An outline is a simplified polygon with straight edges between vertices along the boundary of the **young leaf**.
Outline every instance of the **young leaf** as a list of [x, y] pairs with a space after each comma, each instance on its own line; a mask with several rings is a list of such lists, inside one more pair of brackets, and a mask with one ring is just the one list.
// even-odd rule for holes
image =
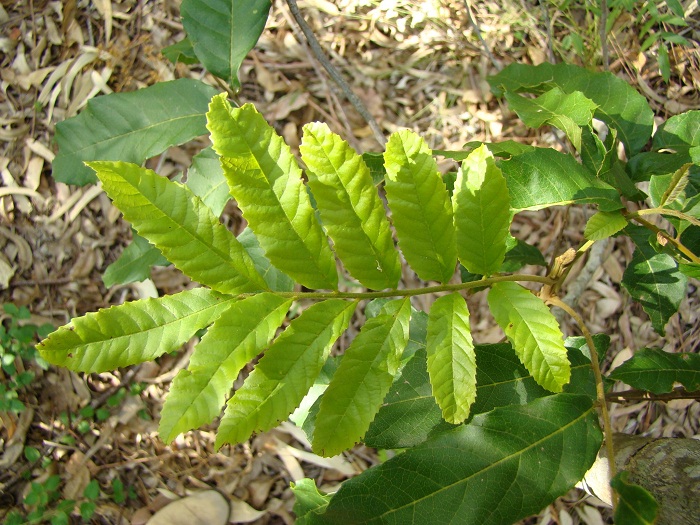
[[162, 411], [159, 432], [163, 441], [168, 443], [181, 433], [211, 422], [220, 412], [235, 380], [244, 366], [265, 349], [284, 319], [292, 301], [271, 294], [263, 293], [232, 304], [212, 325], [195, 349], [187, 369], [179, 372], [172, 383]]
[[685, 189], [689, 180], [689, 175], [688, 171], [692, 164], [687, 163], [677, 170], [672, 176], [667, 188], [662, 196], [658, 205], [660, 207], [668, 206], [678, 199], [681, 194]]
[[456, 231], [457, 250], [460, 262], [473, 274], [489, 275], [498, 272], [505, 258], [507, 239], [511, 220], [509, 191], [502, 173], [495, 163], [493, 156], [486, 146], [482, 145], [471, 153], [462, 164], [458, 173], [452, 198]]
[[568, 491], [585, 473], [594, 461], [602, 440], [596, 411], [590, 398], [571, 394], [557, 394], [520, 406], [503, 407], [475, 417], [472, 422], [441, 434], [343, 483], [339, 491], [333, 496], [324, 513], [313, 517], [311, 524], [393, 524], [414, 525], [426, 523], [458, 523], [466, 525], [500, 525], [513, 522], [539, 511], [557, 497]]
[[107, 267], [102, 277], [103, 282], [106, 287], [110, 287], [116, 284], [125, 284], [138, 281], [142, 281], [149, 278], [151, 267], [158, 265], [168, 265], [169, 263], [163, 256], [159, 250], [152, 245], [144, 238], [134, 233], [133, 241], [124, 250], [118, 259]]
[[612, 371], [608, 376], [612, 379], [621, 381], [634, 388], [645, 390], [657, 394], [670, 393], [673, 389], [674, 382], [678, 382], [688, 391], [700, 390], [700, 354], [684, 353], [672, 354], [659, 349], [641, 349], [635, 353], [633, 357]]
[[321, 401], [312, 443], [313, 450], [318, 454], [329, 457], [337, 454], [357, 443], [365, 433], [383, 401], [397, 373], [402, 353], [408, 341], [410, 311], [410, 302], [407, 298], [389, 302], [382, 309], [380, 315], [368, 320], [345, 353]]
[[665, 253], [657, 253], [648, 242], [648, 232], [645, 228], [628, 226], [626, 230], [637, 246], [632, 259], [624, 273], [622, 284], [631, 296], [641, 304], [644, 310], [650, 318], [655, 332], [664, 335], [665, 326], [673, 314], [678, 311], [681, 302], [685, 295], [687, 286], [687, 277], [678, 270], [678, 263], [669, 255]]
[[235, 299], [222, 297], [208, 289], [196, 288], [160, 298], [134, 301], [76, 318], [50, 335], [36, 346], [42, 357], [52, 364], [61, 365], [75, 371], [94, 372], [98, 373], [154, 359], [164, 353], [173, 351], [193, 336], [196, 332], [212, 323]]
[[238, 73], [242, 61], [255, 45], [265, 26], [271, 5], [271, 0], [183, 0], [181, 7], [182, 22], [196, 54], [208, 71], [217, 76], [236, 88], [240, 88]]
[[81, 185], [96, 182], [93, 172], [84, 165], [84, 161], [105, 160], [124, 161], [140, 164], [145, 160], [161, 153], [171, 146], [181, 144], [206, 133], [204, 116], [210, 99], [218, 92], [214, 88], [194, 79], [180, 79], [168, 82], [161, 82], [135, 92], [111, 94], [90, 99], [81, 114], [56, 124], [56, 141], [60, 150], [53, 162], [53, 177], [60, 182]]
[[116, 162], [93, 162], [88, 165], [96, 171], [105, 191], [136, 230], [158, 248], [168, 260], [189, 277], [222, 293], [230, 294], [267, 289], [265, 281], [257, 272], [252, 260], [234, 236], [202, 202], [185, 186], [162, 177], [150, 170], [131, 164]]
[[561, 392], [563, 387], [570, 380], [570, 365], [563, 342], [563, 337], [557, 321], [542, 301], [525, 288], [514, 282], [501, 282], [493, 285], [488, 295], [488, 304], [496, 321], [511, 342], [518, 357], [539, 384], [552, 392]]
[[452, 293], [437, 299], [430, 308], [427, 338], [427, 366], [434, 396], [442, 411], [443, 417], [448, 423], [459, 424], [468, 417], [470, 408], [476, 397], [476, 365], [474, 347], [469, 324], [469, 312], [465, 299], [458, 293]]
[[586, 203], [597, 204], [602, 211], [614, 211], [622, 208], [618, 192], [611, 186], [596, 178], [572, 156], [564, 154], [550, 148], [535, 148], [522, 154], [513, 156], [509, 159], [500, 162], [499, 166], [505, 175], [510, 193], [511, 207], [516, 212], [524, 210], [538, 210], [552, 206], [576, 203], [582, 204]]
[[232, 108], [223, 94], [212, 99], [207, 117], [214, 149], [222, 158], [222, 165], [231, 192], [271, 263], [301, 284], [312, 289], [337, 288], [337, 273], [335, 260], [311, 204], [302, 179], [302, 174], [289, 148], [251, 104], [247, 104], [240, 108]]
[[393, 241], [390, 228], [382, 202], [373, 183], [369, 170], [363, 160], [349, 145], [322, 123], [309, 123], [304, 126], [302, 142], [300, 146], [301, 157], [307, 168], [308, 182], [320, 213], [323, 226], [334, 243], [334, 250], [350, 274], [367, 288], [379, 290], [396, 287], [401, 274], [401, 266]]
[[617, 474], [609, 483], [617, 492], [619, 496], [619, 501], [615, 513], [615, 523], [622, 523], [632, 525], [652, 525], [656, 523], [658, 509], [659, 505], [651, 494], [644, 488], [628, 481], [629, 476], [629, 472], [623, 471]]
[[454, 274], [457, 260], [452, 208], [449, 196], [438, 170], [437, 164], [430, 149], [420, 136], [409, 130], [402, 130], [391, 134], [384, 155], [386, 171], [385, 186], [388, 203], [392, 213], [392, 219], [401, 249], [407, 262], [420, 278], [426, 281], [434, 280], [447, 284]]
[[599, 211], [592, 216], [587, 223], [584, 232], [584, 237], [589, 240], [596, 241], [610, 237], [623, 229], [628, 223], [624, 216], [618, 212], [605, 212]]
[[310, 525], [312, 515], [323, 513], [330, 500], [330, 496], [319, 492], [313, 479], [305, 478], [291, 483], [290, 487], [295, 496], [295, 502], [293, 511], [297, 518], [295, 522], [296, 525]]
[[505, 97], [511, 107], [525, 124], [536, 129], [548, 123], [565, 133], [577, 151], [581, 152], [581, 140], [582, 132], [581, 127], [586, 126], [591, 123], [594, 111], [598, 108], [596, 104], [579, 91], [574, 91], [568, 94], [564, 92], [559, 87], [555, 87], [534, 99], [525, 98], [512, 92], [506, 92]]
[[240, 443], [249, 438], [252, 433], [268, 430], [289, 416], [302, 400], [321, 370], [335, 341], [347, 327], [357, 303], [338, 299], [331, 299], [313, 305], [292, 321], [286, 329], [272, 344], [241, 387], [228, 402], [225, 414], [221, 420], [216, 441], [217, 449], [225, 443]]

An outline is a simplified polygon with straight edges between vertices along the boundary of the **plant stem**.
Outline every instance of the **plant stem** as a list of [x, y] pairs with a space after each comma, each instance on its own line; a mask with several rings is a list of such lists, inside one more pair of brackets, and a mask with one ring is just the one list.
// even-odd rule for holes
[[311, 50], [333, 80], [342, 90], [349, 101], [368, 124], [380, 146], [384, 147], [386, 143], [386, 139], [378, 124], [364, 104], [345, 81], [339, 72], [326, 56], [320, 44], [313, 33], [311, 29], [304, 19], [299, 10], [296, 0], [287, 0], [290, 11], [301, 30], [306, 38]]
[[[280, 297], [296, 299], [330, 299], [334, 298], [347, 299], [370, 299], [394, 297], [409, 297], [433, 293], [456, 291], [461, 291], [490, 286], [495, 283], [509, 281], [522, 281], [537, 282], [550, 285], [556, 282], [549, 277], [523, 274], [494, 276], [475, 281], [464, 283], [439, 285], [413, 289], [398, 289], [370, 292], [340, 292], [336, 291], [326, 292], [271, 292]], [[255, 295], [259, 292], [239, 294], [239, 299]]]
[[680, 211], [675, 210], [666, 208], [656, 207], [658, 208], [652, 208], [639, 210], [631, 214], [630, 217], [634, 218], [639, 216], [656, 214], [659, 215], [670, 215], [689, 222], [697, 226], [700, 226], [700, 220], [693, 217]]
[[642, 390], [632, 389], [619, 392], [611, 392], [606, 394], [607, 401], [614, 403], [623, 403], [632, 401], [636, 402], [641, 401], [660, 401], [665, 402], [677, 399], [700, 399], [700, 391], [688, 391], [681, 387], [678, 387], [671, 392], [660, 394], [656, 394]]
[[[597, 399], [599, 404], [603, 423], [606, 450], [608, 455], [609, 473], [610, 479], [613, 479], [616, 473], [615, 460], [613, 445], [613, 438], [610, 418], [607, 405], [602, 374], [599, 365], [599, 357], [591, 334], [580, 315], [572, 308], [557, 297], [551, 297], [546, 301], [551, 305], [556, 306], [567, 312], [576, 322], [585, 338], [590, 351], [591, 361], [591, 366], [595, 377]], [[617, 505], [617, 495], [613, 490], [613, 510]]]
[[608, 9], [607, 0], [600, 0], [600, 7], [601, 11], [599, 33], [600, 31], [601, 50], [604, 70], [608, 71], [610, 65], [609, 56], [609, 52], [607, 44], [607, 27]]
[[700, 263], [700, 258], [696, 255], [679, 241], [671, 236], [669, 233], [639, 216], [639, 212], [635, 212], [626, 216], [630, 220], [635, 220], [648, 229], [659, 235], [672, 244], [676, 249], [687, 257], [691, 261], [695, 263]]

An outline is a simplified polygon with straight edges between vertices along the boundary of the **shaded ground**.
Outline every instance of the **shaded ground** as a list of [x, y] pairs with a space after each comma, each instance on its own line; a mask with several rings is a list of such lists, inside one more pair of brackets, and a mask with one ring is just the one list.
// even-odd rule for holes
[[[128, 243], [131, 231], [99, 187], [72, 188], [51, 179], [55, 123], [76, 114], [92, 96], [115, 91], [128, 91], [174, 78], [203, 76], [201, 69], [168, 62], [158, 51], [183, 37], [176, 1], [75, 2], [2, 0], [0, 19], [0, 302], [28, 307], [32, 317], [19, 323], [62, 325], [76, 315], [135, 298], [179, 291], [189, 282], [174, 269], [157, 269], [149, 282], [105, 289], [100, 276]], [[332, 461], [311, 454], [303, 435], [291, 424], [259, 436], [245, 444], [213, 452], [214, 432], [190, 432], [168, 447], [158, 440], [156, 419], [171, 378], [187, 363], [187, 347], [183, 353], [119, 372], [85, 376], [58, 369], [43, 370], [30, 359], [26, 364], [36, 376], [18, 391], [24, 412], [3, 411], [0, 432], [0, 520], [7, 510], [32, 511], [23, 501], [40, 486], [47, 490], [46, 519], [62, 499], [85, 501], [85, 488], [95, 479], [101, 491], [94, 499], [93, 523], [143, 523], [153, 510], [190, 491], [212, 487], [231, 497], [234, 522], [293, 523], [290, 481], [311, 476], [324, 491], [336, 490], [339, 482], [379, 461], [375, 451], [360, 447]], [[550, 57], [584, 65], [596, 64], [598, 47], [590, 13], [581, 8], [563, 12], [525, 1], [508, 3], [483, 2], [474, 7], [472, 23], [462, 2], [439, 2], [312, 0], [299, 5], [325, 47], [387, 134], [403, 126], [421, 132], [435, 149], [459, 149], [469, 140], [514, 140], [557, 145], [560, 140], [550, 131], [527, 130], [490, 93], [485, 78], [510, 62], [540, 63]], [[300, 128], [306, 121], [323, 120], [360, 150], [378, 150], [368, 127], [328, 80], [297, 31], [283, 2], [277, 1], [258, 46], [243, 65], [241, 100], [253, 102], [292, 146], [298, 145]], [[655, 335], [645, 314], [621, 290], [619, 284], [633, 248], [623, 240], [608, 245], [589, 265], [593, 272], [578, 300], [592, 331], [612, 335], [611, 361], [620, 362], [645, 345], [679, 351], [697, 351], [700, 329], [699, 297], [695, 291], [670, 322], [665, 340]], [[700, 106], [700, 48], [671, 47], [671, 80], [667, 83], [660, 76], [654, 47], [641, 53], [634, 16], [623, 13], [610, 32], [611, 68], [649, 98], [660, 122], [674, 114]], [[699, 403], [675, 401], [666, 405], [645, 402], [613, 408], [615, 430], [659, 436], [698, 436], [700, 416]], [[589, 209], [521, 214], [513, 231], [519, 238], [537, 244], [548, 257], [579, 243]], [[576, 491], [549, 507], [534, 523], [602, 523], [601, 510]], [[170, 150], [148, 164], [166, 177], [183, 170], [204, 142]], [[470, 297], [475, 339], [488, 343], [502, 337], [485, 312], [484, 296]], [[683, 30], [686, 38], [698, 40], [700, 9], [695, 1], [687, 1], [687, 18], [696, 25]], [[582, 36], [584, 55], [563, 47], [572, 31]], [[50, 496], [51, 475], [60, 477], [55, 496]], [[3, 315], [6, 328], [12, 324], [9, 314]], [[228, 217], [233, 229], [241, 222]], [[476, 37], [475, 22], [485, 42]]]

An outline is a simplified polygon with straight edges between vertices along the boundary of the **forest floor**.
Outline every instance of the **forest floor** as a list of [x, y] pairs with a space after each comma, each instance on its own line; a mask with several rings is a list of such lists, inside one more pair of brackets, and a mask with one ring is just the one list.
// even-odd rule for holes
[[[0, 27], [0, 303], [28, 309], [28, 315], [10, 308], [0, 312], [5, 329], [24, 325], [30, 333], [15, 366], [33, 373], [17, 391], [17, 399], [0, 412], [0, 522], [12, 509], [25, 516], [33, 512], [49, 523], [64, 506], [79, 524], [81, 503], [88, 523], [143, 524], [157, 510], [174, 500], [212, 487], [226, 496], [232, 508], [231, 523], [293, 523], [291, 481], [310, 476], [325, 491], [334, 491], [342, 481], [381, 461], [376, 451], [361, 446], [331, 461], [312, 454], [303, 434], [289, 423], [240, 445], [215, 451], [213, 429], [189, 432], [167, 446], [157, 435], [157, 418], [172, 377], [187, 364], [190, 348], [139, 366], [110, 373], [83, 375], [52, 367], [44, 369], [30, 355], [36, 331], [31, 326], [61, 326], [75, 316], [129, 300], [180, 291], [191, 283], [174, 268], [156, 267], [149, 281], [105, 288], [101, 276], [129, 242], [132, 232], [99, 186], [72, 187], [51, 179], [55, 124], [78, 113], [94, 95], [135, 90], [157, 82], [186, 77], [214, 81], [197, 66], [170, 63], [159, 51], [184, 37], [177, 0], [2, 1]], [[469, 15], [464, 1], [350, 0], [306, 0], [299, 5], [325, 49], [386, 134], [406, 126], [422, 134], [434, 149], [457, 150], [470, 141], [512, 140], [557, 146], [560, 141], [552, 129], [529, 130], [490, 93], [486, 78], [511, 63], [566, 62], [600, 68], [600, 46], [592, 12], [576, 1], [560, 12], [555, 3], [520, 0], [475, 2]], [[253, 102], [292, 147], [298, 146], [301, 125], [323, 119], [359, 151], [380, 150], [364, 120], [350, 106], [310, 52], [282, 0], [276, 0], [259, 43], [243, 64], [241, 100]], [[608, 243], [589, 266], [594, 270], [577, 301], [593, 333], [608, 333], [613, 339], [605, 367], [615, 366], [645, 346], [690, 352], [700, 347], [700, 302], [695, 281], [663, 338], [654, 333], [647, 317], [619, 285], [633, 248], [625, 239]], [[700, 8], [695, 0], [683, 2], [690, 28], [669, 28], [695, 42], [692, 47], [670, 46], [670, 80], [660, 76], [656, 45], [641, 51], [638, 33], [644, 20], [626, 12], [614, 19], [608, 37], [610, 68], [648, 98], [660, 123], [676, 113], [700, 107]], [[700, 435], [700, 402], [676, 401], [668, 403], [641, 402], [612, 406], [614, 429], [632, 434], [691, 437]], [[590, 210], [581, 208], [567, 214], [563, 208], [520, 214], [513, 230], [519, 238], [537, 245], [548, 259], [579, 243]], [[609, 523], [608, 511], [575, 490], [526, 523]], [[204, 140], [172, 149], [147, 164], [166, 177], [184, 171]], [[482, 293], [469, 297], [475, 340], [493, 343], [503, 336], [488, 316]], [[9, 379], [7, 369], [0, 371], [0, 383]], [[440, 165], [449, 171], [451, 160]]]

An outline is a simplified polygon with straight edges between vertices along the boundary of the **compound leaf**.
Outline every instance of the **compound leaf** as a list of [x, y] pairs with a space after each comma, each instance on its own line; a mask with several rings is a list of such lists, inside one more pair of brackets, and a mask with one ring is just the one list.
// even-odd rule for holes
[[427, 367], [434, 396], [442, 411], [443, 417], [448, 423], [459, 424], [468, 417], [470, 408], [476, 397], [476, 361], [469, 323], [469, 311], [465, 300], [458, 292], [438, 298], [430, 308], [427, 337]]
[[331, 132], [326, 124], [317, 122], [304, 125], [300, 149], [302, 160], [307, 167], [308, 183], [318, 207], [323, 225], [334, 245], [334, 250], [350, 274], [367, 288], [379, 290], [397, 286], [401, 271], [400, 262], [394, 245], [388, 220], [383, 206], [366, 165], [360, 156], [339, 136]]
[[206, 134], [205, 115], [209, 101], [218, 91], [214, 88], [194, 79], [180, 79], [168, 82], [162, 82], [134, 92], [109, 94], [91, 99], [81, 114], [56, 124], [56, 141], [60, 150], [53, 162], [53, 177], [60, 182], [81, 185], [95, 182], [94, 174], [83, 161], [106, 160], [132, 162], [138, 164], [165, 151], [168, 147], [184, 143], [198, 136]]
[[119, 162], [93, 162], [88, 165], [95, 170], [103, 185], [104, 190], [136, 230], [158, 248], [168, 260], [189, 277], [222, 293], [230, 294], [267, 289], [265, 281], [256, 271], [253, 261], [231, 232], [223, 225], [207, 206], [185, 186], [162, 177], [150, 170], [131, 164]]
[[236, 88], [240, 88], [238, 77], [238, 71], [243, 60], [257, 42], [265, 26], [271, 4], [271, 0], [183, 0], [181, 7], [182, 22], [196, 55], [209, 72], [217, 76]]
[[300, 403], [318, 375], [335, 341], [347, 327], [357, 303], [338, 299], [330, 299], [311, 306], [295, 319], [271, 345], [245, 381], [228, 402], [225, 413], [221, 420], [216, 441], [217, 448], [226, 443], [240, 443], [249, 438], [253, 432], [268, 430], [289, 416]]
[[626, 219], [620, 212], [605, 212], [599, 211], [592, 216], [587, 223], [584, 232], [584, 237], [589, 240], [596, 241], [610, 237], [623, 229], [628, 224]]
[[673, 389], [674, 383], [678, 382], [688, 391], [695, 391], [700, 390], [700, 355], [692, 353], [669, 353], [659, 349], [641, 349], [635, 353], [633, 357], [612, 371], [608, 376], [612, 379], [621, 381], [634, 388], [644, 390], [657, 394], [670, 393]]
[[198, 288], [155, 299], [139, 300], [112, 307], [74, 319], [67, 325], [60, 328], [38, 344], [37, 348], [44, 359], [53, 364], [64, 366], [72, 370], [98, 373], [151, 360], [167, 352], [172, 352], [192, 337], [196, 332], [212, 323], [236, 299], [223, 297], [208, 289]]
[[402, 130], [391, 134], [383, 157], [386, 169], [385, 188], [393, 222], [401, 249], [407, 262], [420, 278], [426, 281], [434, 280], [446, 283], [453, 277], [457, 260], [452, 208], [448, 192], [438, 170], [437, 164], [429, 147], [419, 135], [409, 130]]
[[510, 199], [508, 187], [500, 169], [496, 166], [493, 156], [486, 146], [482, 145], [471, 153], [468, 158], [464, 160], [458, 173], [452, 198], [456, 231], [457, 250], [460, 261], [468, 271], [475, 274], [488, 275], [498, 272], [505, 258], [506, 246], [511, 218], [510, 211]]
[[335, 261], [326, 237], [317, 219], [302, 179], [302, 173], [288, 146], [252, 105], [247, 104], [239, 108], [232, 108], [223, 95], [213, 97], [207, 117], [214, 149], [222, 158], [222, 165], [231, 192], [271, 263], [301, 284], [311, 289], [336, 288], [338, 279]]
[[159, 433], [163, 441], [169, 444], [178, 434], [212, 422], [220, 412], [236, 378], [245, 365], [265, 349], [284, 319], [292, 301], [267, 293], [263, 293], [232, 304], [212, 325], [194, 350], [188, 368], [179, 372], [173, 380], [161, 414]]
[[488, 295], [488, 304], [496, 321], [511, 342], [518, 357], [539, 384], [552, 392], [561, 392], [563, 387], [570, 380], [570, 365], [563, 342], [563, 336], [558, 323], [544, 303], [525, 288], [514, 282], [501, 282], [493, 285]]
[[409, 298], [388, 302], [376, 317], [369, 319], [346, 351], [321, 401], [312, 443], [313, 450], [324, 456], [333, 456], [354, 445], [362, 438], [380, 407], [397, 373], [402, 353], [407, 344], [411, 309]]
[[414, 525], [428, 523], [459, 523], [467, 525], [500, 525], [513, 522], [539, 511], [559, 496], [567, 492], [585, 473], [594, 461], [602, 440], [593, 401], [585, 395], [558, 394], [518, 406], [502, 407], [475, 417], [470, 423], [445, 432], [345, 482], [331, 500], [323, 514], [310, 516], [312, 524], [379, 524]]

